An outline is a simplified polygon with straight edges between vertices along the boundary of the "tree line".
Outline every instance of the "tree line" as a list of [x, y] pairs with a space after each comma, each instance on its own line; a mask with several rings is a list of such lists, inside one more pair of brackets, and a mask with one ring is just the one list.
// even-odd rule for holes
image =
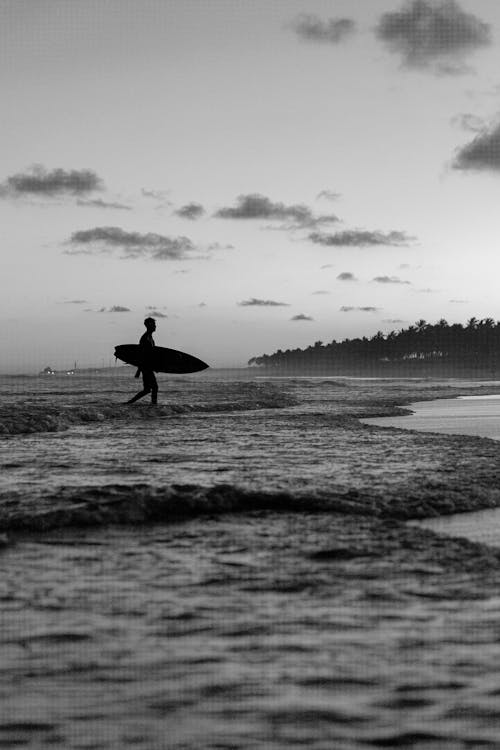
[[333, 371], [348, 367], [362, 369], [377, 367], [382, 368], [398, 367], [406, 369], [439, 369], [444, 367], [467, 370], [494, 370], [500, 366], [500, 322], [490, 318], [478, 319], [473, 317], [464, 325], [460, 323], [449, 324], [444, 318], [433, 324], [422, 319], [407, 328], [385, 334], [379, 330], [374, 336], [335, 341], [325, 344], [320, 340], [305, 349], [283, 350], [251, 358], [247, 365], [284, 370], [311, 370]]

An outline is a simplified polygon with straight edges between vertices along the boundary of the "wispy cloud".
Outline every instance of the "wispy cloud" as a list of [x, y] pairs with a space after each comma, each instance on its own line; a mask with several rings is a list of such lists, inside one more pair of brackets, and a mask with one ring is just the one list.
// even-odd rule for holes
[[144, 197], [153, 199], [157, 201], [163, 201], [161, 202], [167, 201], [168, 197], [170, 191], [166, 190], [151, 190], [143, 188], [142, 187], [141, 192], [142, 196]]
[[376, 312], [380, 310], [380, 308], [371, 306], [342, 306], [338, 309], [342, 312], [350, 312], [354, 311], [369, 312]]
[[401, 231], [392, 231], [385, 233], [378, 231], [356, 230], [346, 230], [330, 234], [315, 232], [309, 234], [309, 239], [316, 244], [327, 246], [349, 247], [364, 247], [385, 245], [386, 246], [407, 246], [414, 238]]
[[384, 13], [381, 18], [376, 30], [377, 37], [388, 45], [389, 49], [400, 56], [403, 64], [406, 68], [428, 69], [441, 74], [457, 74], [467, 70], [464, 63], [465, 57], [475, 50], [490, 44], [491, 40], [490, 26], [472, 14], [464, 12], [455, 0], [446, 0], [439, 2], [428, 0], [411, 0], [401, 10]]
[[392, 324], [404, 324], [408, 321], [401, 319], [383, 319], [383, 321], [381, 322]]
[[500, 122], [490, 128], [482, 130], [472, 141], [458, 150], [454, 161], [452, 165], [454, 169], [462, 170], [489, 171], [500, 171]]
[[66, 170], [59, 168], [48, 170], [41, 165], [34, 165], [26, 171], [9, 176], [0, 186], [0, 197], [8, 198], [25, 197], [48, 197], [73, 196], [83, 196], [97, 190], [102, 190], [104, 186], [100, 177], [93, 171], [88, 169], [76, 170]]
[[267, 300], [255, 298], [250, 298], [252, 299], [245, 300], [238, 303], [239, 306], [257, 306], [278, 307], [289, 306], [288, 303], [281, 302], [273, 300]]
[[175, 204], [169, 199], [170, 190], [162, 190], [148, 189], [142, 188], [141, 193], [142, 197], [156, 202], [156, 205], [154, 206], [155, 210], [160, 211], [170, 208]]
[[302, 313], [296, 315], [289, 319], [292, 321], [311, 321], [315, 320], [310, 316]]
[[318, 290], [311, 293], [314, 295], [329, 295], [330, 293], [330, 291], [326, 290]]
[[73, 232], [66, 244], [70, 245], [71, 249], [67, 250], [66, 254], [91, 254], [108, 253], [121, 250], [123, 258], [149, 258], [153, 260], [176, 260], [183, 259], [196, 248], [190, 239], [182, 236], [174, 238], [154, 233], [129, 232], [117, 227], [97, 227], [90, 229]]
[[470, 302], [470, 300], [464, 299], [450, 299], [449, 302], [455, 304], [465, 304]]
[[208, 245], [207, 248], [209, 251], [228, 250], [233, 250], [235, 249], [234, 245], [230, 244], [222, 244], [217, 242], [213, 242]]
[[334, 201], [340, 198], [341, 194], [337, 192], [330, 190], [321, 190], [316, 197], [317, 200], [324, 199], [330, 201]]
[[75, 305], [82, 304], [87, 304], [87, 300], [81, 299], [77, 299], [73, 300], [67, 300], [62, 303], [65, 304], [77, 304]]
[[154, 318], [159, 318], [159, 319], [168, 317], [167, 315], [155, 309], [150, 308], [146, 308], [151, 311], [150, 316]]
[[353, 33], [356, 27], [355, 23], [352, 19], [346, 18], [332, 18], [324, 21], [314, 14], [301, 13], [292, 21], [291, 26], [300, 38], [314, 42], [337, 44]]
[[131, 206], [117, 202], [105, 201], [101, 199], [77, 199], [77, 206], [87, 207], [109, 209], [128, 210], [132, 210]]
[[486, 125], [484, 120], [476, 115], [469, 113], [461, 113], [451, 118], [451, 123], [454, 127], [458, 127], [464, 130], [477, 133], [486, 130]]
[[264, 195], [255, 193], [238, 196], [235, 206], [221, 208], [214, 214], [217, 218], [246, 220], [251, 219], [263, 219], [290, 222], [282, 228], [301, 227], [311, 227], [319, 224], [334, 223], [338, 221], [338, 217], [331, 215], [314, 216], [310, 208], [303, 204], [297, 204], [287, 205], [281, 202], [274, 202]]
[[398, 277], [394, 276], [389, 276], [385, 275], [383, 276], [378, 276], [373, 278], [373, 281], [378, 283], [385, 284], [399, 284], [408, 285], [412, 283], [406, 280], [402, 280]]
[[356, 281], [358, 280], [353, 273], [349, 272], [342, 272], [337, 276], [337, 280], [344, 281]]
[[201, 217], [205, 212], [205, 208], [200, 204], [195, 202], [191, 202], [186, 204], [178, 209], [174, 213], [179, 216], [186, 219], [195, 220]]
[[99, 312], [104, 313], [123, 313], [130, 312], [132, 311], [128, 308], [123, 306], [118, 305], [114, 305], [114, 306], [107, 308], [104, 307], [99, 310]]

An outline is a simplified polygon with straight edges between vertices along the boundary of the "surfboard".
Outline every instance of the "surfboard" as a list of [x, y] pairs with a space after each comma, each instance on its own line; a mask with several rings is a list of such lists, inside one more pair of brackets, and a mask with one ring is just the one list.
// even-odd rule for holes
[[155, 346], [148, 355], [147, 361], [144, 360], [144, 353], [142, 347], [136, 344], [127, 344], [115, 346], [115, 357], [126, 363], [140, 368], [143, 364], [157, 372], [161, 372], [175, 374], [184, 374], [198, 372], [208, 368], [207, 364], [194, 356], [175, 350], [163, 347]]

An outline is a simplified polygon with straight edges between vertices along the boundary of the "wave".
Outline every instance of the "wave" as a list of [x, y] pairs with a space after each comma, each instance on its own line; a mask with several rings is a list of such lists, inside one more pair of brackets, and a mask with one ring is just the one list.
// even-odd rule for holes
[[230, 484], [220, 484], [209, 486], [190, 484], [174, 484], [160, 488], [142, 483], [128, 485], [122, 484], [110, 484], [102, 486], [63, 487], [44, 500], [48, 503], [48, 507], [36, 510], [23, 508], [14, 498], [4, 504], [0, 512], [0, 532], [15, 531], [43, 531], [65, 527], [104, 526], [115, 524], [133, 524], [153, 522], [174, 522], [208, 514], [213, 515], [230, 512], [275, 511], [300, 512], [324, 512], [363, 515], [378, 515], [373, 508], [369, 508], [353, 493], [348, 491], [343, 494], [303, 492], [270, 492], [250, 490]]
[[237, 411], [284, 408], [296, 405], [298, 401], [287, 394], [257, 386], [246, 387], [241, 393], [230, 393], [226, 399], [189, 403], [176, 403], [152, 405], [148, 403], [129, 405], [124, 403], [116, 404], [101, 401], [88, 403], [81, 405], [58, 405], [51, 403], [10, 404], [0, 407], [0, 435], [7, 436], [43, 432], [56, 432], [87, 423], [104, 422], [115, 420], [126, 421], [147, 421], [181, 415], [203, 413], [227, 413]]

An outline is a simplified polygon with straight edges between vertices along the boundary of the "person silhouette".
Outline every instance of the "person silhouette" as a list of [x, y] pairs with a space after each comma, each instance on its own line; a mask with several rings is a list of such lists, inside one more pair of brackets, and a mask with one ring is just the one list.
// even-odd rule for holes
[[152, 334], [156, 329], [156, 320], [150, 317], [143, 320], [147, 331], [140, 337], [139, 345], [142, 351], [141, 354], [143, 361], [142, 366], [137, 369], [135, 376], [138, 379], [142, 372], [143, 386], [143, 390], [136, 394], [133, 398], [125, 403], [131, 404], [151, 393], [151, 404], [157, 404], [158, 384], [154, 372], [150, 363], [151, 361], [152, 350], [155, 345]]

